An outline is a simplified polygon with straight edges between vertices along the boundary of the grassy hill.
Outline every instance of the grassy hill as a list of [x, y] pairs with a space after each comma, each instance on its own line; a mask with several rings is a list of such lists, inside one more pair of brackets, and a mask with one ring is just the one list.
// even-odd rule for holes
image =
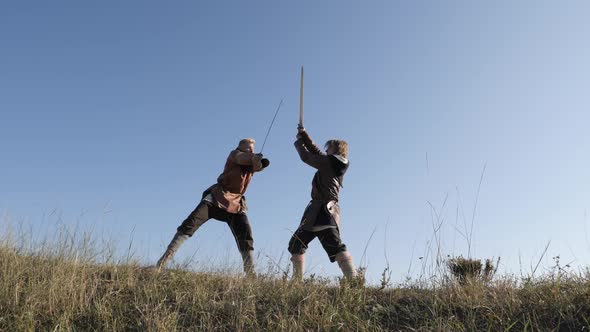
[[520, 280], [498, 277], [489, 282], [473, 282], [462, 286], [446, 277], [433, 281], [382, 288], [338, 285], [328, 280], [312, 278], [301, 284], [293, 284], [279, 275], [262, 275], [254, 279], [214, 273], [196, 273], [183, 270], [169, 270], [159, 273], [132, 263], [123, 264], [97, 263], [88, 252], [65, 246], [58, 249], [16, 249], [6, 243], [0, 247], [0, 331], [128, 330], [149, 331], [200, 330], [205, 331], [304, 331], [311, 330], [334, 331], [448, 330], [463, 331], [544, 330], [581, 331], [590, 329], [590, 273], [571, 274], [559, 270], [534, 280]]

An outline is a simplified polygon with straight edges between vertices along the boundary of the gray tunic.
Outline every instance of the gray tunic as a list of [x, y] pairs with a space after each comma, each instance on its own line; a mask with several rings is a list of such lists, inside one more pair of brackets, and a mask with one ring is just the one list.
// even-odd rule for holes
[[340, 209], [338, 205], [338, 199], [339, 191], [342, 186], [343, 177], [349, 165], [349, 161], [344, 157], [336, 155], [326, 155], [314, 144], [307, 132], [303, 132], [300, 139], [295, 142], [295, 146], [302, 161], [311, 166], [317, 169], [312, 182], [311, 200], [304, 213], [299, 227], [311, 231], [318, 231], [329, 228], [339, 228], [340, 222]]

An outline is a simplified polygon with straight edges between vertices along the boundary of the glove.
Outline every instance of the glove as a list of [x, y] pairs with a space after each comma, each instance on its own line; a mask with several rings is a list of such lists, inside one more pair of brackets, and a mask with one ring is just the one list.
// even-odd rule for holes
[[261, 158], [262, 169], [263, 169], [269, 166], [270, 164], [270, 163], [269, 159], [265, 158], [263, 158], [262, 160]]

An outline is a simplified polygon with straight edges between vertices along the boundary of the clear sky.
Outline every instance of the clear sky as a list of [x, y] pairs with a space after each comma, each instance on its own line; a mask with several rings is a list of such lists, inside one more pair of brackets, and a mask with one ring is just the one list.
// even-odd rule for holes
[[[202, 191], [216, 180], [227, 155], [242, 137], [254, 137], [261, 144], [278, 102], [285, 101], [263, 153], [271, 160], [271, 168], [255, 176], [247, 194], [260, 270], [271, 261], [286, 263], [288, 241], [308, 201], [313, 170], [300, 161], [292, 144], [298, 119], [299, 67], [305, 65], [305, 118], [307, 130], [318, 143], [337, 137], [349, 141], [351, 165], [341, 194], [342, 238], [359, 264], [364, 250], [370, 278], [375, 283], [388, 261], [395, 281], [419, 274], [424, 261], [431, 266], [433, 254], [474, 256], [479, 258], [502, 257], [500, 271], [511, 273], [529, 272], [551, 240], [542, 268], [551, 267], [555, 255], [576, 268], [590, 263], [589, 222], [585, 216], [590, 204], [590, 111], [590, 4], [585, 1], [476, 1], [217, 1], [213, 2], [99, 1], [13, 1], [0, 4], [0, 212], [4, 221], [32, 226], [38, 234], [52, 230], [58, 218], [65, 224], [93, 227], [97, 236], [111, 237], [125, 250], [131, 238], [136, 255], [146, 264], [156, 262], [179, 224], [197, 204]], [[211, 220], [179, 250], [178, 259], [194, 258], [191, 268], [240, 260], [227, 225]], [[308, 272], [330, 276], [340, 275], [316, 240], [308, 251]], [[433, 238], [433, 206], [443, 224]], [[468, 232], [474, 214], [471, 252], [463, 235]], [[485, 166], [477, 210], [473, 214], [479, 181]]]

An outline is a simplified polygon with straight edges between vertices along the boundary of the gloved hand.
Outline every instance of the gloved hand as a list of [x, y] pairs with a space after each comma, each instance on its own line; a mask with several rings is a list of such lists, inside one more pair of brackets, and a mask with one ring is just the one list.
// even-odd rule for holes
[[269, 166], [270, 164], [270, 163], [269, 159], [265, 158], [263, 158], [262, 160], [261, 158], [262, 169], [263, 169]]

